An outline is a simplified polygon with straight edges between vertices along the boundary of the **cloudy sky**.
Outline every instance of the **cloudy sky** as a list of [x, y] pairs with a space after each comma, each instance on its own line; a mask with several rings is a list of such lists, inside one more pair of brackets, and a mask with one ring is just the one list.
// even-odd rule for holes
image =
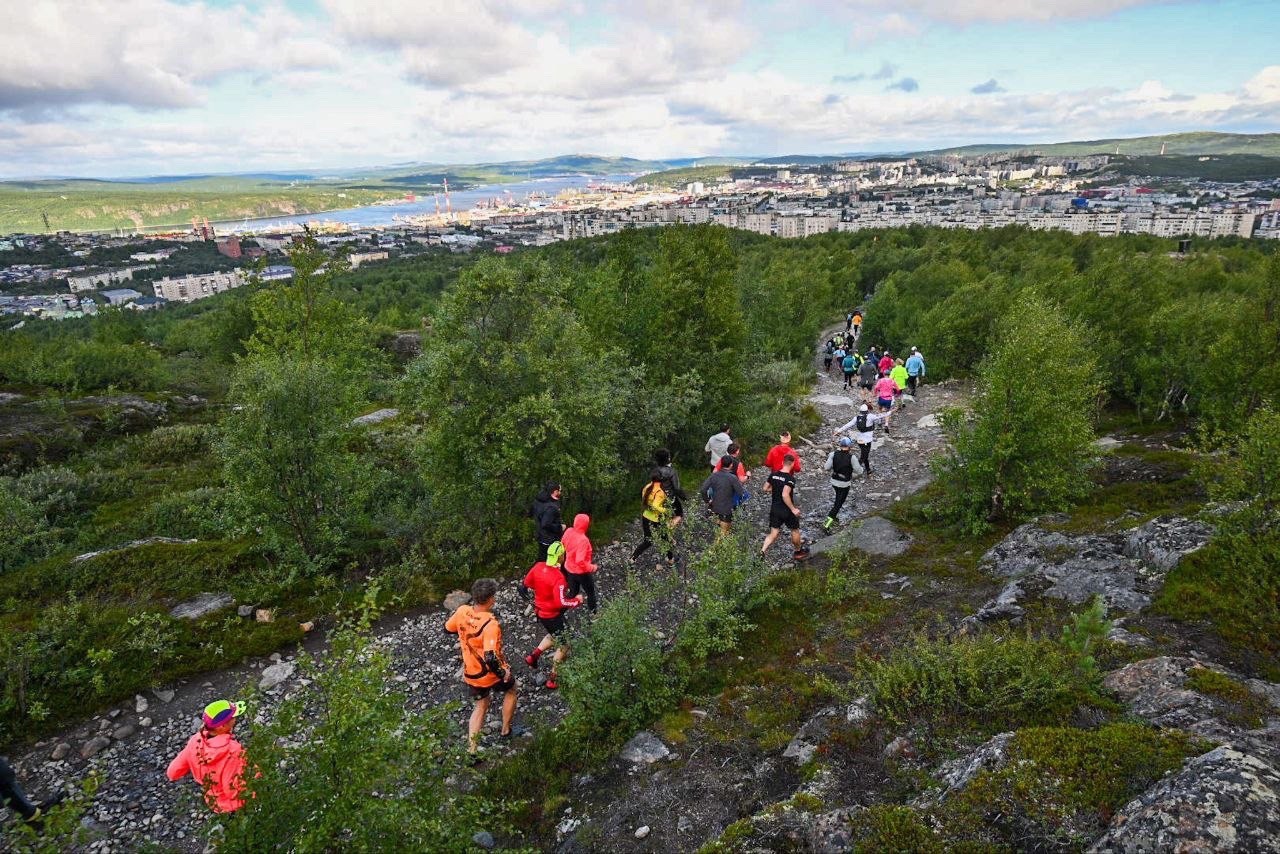
[[1280, 131], [1280, 0], [830, 0], [239, 0], [0, 0], [0, 176], [69, 175], [111, 176], [302, 168], [330, 170], [407, 161], [468, 162], [580, 152], [642, 157], [886, 151], [988, 141], [1048, 141], [1204, 129], [1251, 132]]

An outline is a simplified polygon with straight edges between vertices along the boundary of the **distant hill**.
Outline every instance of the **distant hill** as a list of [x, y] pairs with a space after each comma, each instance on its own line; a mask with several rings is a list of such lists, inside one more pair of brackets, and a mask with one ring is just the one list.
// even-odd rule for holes
[[1075, 156], [1091, 154], [1117, 154], [1136, 156], [1160, 155], [1163, 144], [1167, 155], [1250, 154], [1264, 156], [1280, 156], [1280, 133], [1252, 134], [1239, 134], [1212, 132], [1190, 132], [1163, 135], [1051, 143], [1019, 143], [979, 144], [916, 152], [917, 156], [950, 154], [968, 156], [997, 153], [1019, 153], [1064, 156]]
[[1105, 171], [1133, 177], [1153, 177], [1191, 179], [1228, 182], [1262, 181], [1280, 178], [1280, 157], [1262, 156], [1247, 154], [1198, 155], [1167, 155], [1161, 156], [1145, 156], [1123, 157], [1112, 161]]

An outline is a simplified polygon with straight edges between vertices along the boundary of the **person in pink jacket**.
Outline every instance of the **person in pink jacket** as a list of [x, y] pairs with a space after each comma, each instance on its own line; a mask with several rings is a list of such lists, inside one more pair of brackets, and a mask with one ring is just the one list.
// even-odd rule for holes
[[231, 813], [243, 807], [244, 771], [246, 763], [242, 746], [232, 734], [236, 720], [244, 711], [244, 704], [221, 700], [206, 705], [202, 718], [204, 724], [167, 768], [166, 774], [169, 780], [177, 781], [189, 773], [203, 789], [207, 805], [217, 813]]
[[589, 514], [576, 514], [572, 527], [565, 531], [561, 539], [565, 552], [564, 570], [568, 581], [568, 596], [573, 597], [578, 596], [580, 591], [585, 592], [587, 607], [593, 614], [597, 609], [597, 592], [594, 575], [599, 567], [593, 561], [593, 546], [587, 535], [590, 522]]

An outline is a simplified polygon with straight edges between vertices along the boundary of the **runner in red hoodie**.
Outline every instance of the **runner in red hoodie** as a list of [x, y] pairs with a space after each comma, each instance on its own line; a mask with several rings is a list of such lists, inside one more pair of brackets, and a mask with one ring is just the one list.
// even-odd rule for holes
[[557, 648], [553, 659], [552, 668], [545, 685], [548, 690], [555, 690], [558, 686], [556, 679], [558, 665], [567, 657], [568, 649], [562, 638], [565, 627], [564, 613], [568, 608], [577, 607], [583, 603], [581, 597], [568, 597], [567, 592], [567, 580], [560, 568], [565, 556], [565, 547], [557, 541], [549, 546], [547, 559], [534, 564], [523, 580], [520, 590], [522, 597], [527, 600], [532, 591], [535, 613], [539, 622], [547, 633], [538, 646], [525, 657], [526, 665], [536, 669], [540, 657], [555, 644]]
[[218, 814], [234, 812], [243, 806], [243, 776], [246, 763], [243, 754], [243, 747], [231, 734], [237, 719], [244, 711], [244, 704], [220, 700], [207, 705], [202, 716], [203, 727], [192, 736], [183, 749], [168, 766], [166, 774], [169, 780], [176, 781], [189, 773], [203, 789], [207, 805]]
[[594, 614], [597, 607], [597, 591], [595, 583], [595, 573], [599, 567], [593, 561], [593, 546], [587, 534], [591, 519], [588, 514], [576, 514], [572, 527], [566, 530], [560, 541], [565, 550], [564, 570], [567, 576], [568, 588], [567, 594], [571, 597], [578, 596], [580, 591], [585, 591], [588, 610]]

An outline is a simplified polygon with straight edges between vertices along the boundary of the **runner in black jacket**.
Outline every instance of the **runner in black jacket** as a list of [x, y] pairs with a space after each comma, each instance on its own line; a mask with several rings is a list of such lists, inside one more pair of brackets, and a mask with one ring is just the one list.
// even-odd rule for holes
[[539, 493], [533, 504], [530, 516], [534, 519], [537, 531], [536, 535], [539, 545], [539, 561], [546, 561], [548, 549], [551, 544], [559, 541], [564, 531], [560, 505], [561, 485], [556, 482], [550, 482]]

